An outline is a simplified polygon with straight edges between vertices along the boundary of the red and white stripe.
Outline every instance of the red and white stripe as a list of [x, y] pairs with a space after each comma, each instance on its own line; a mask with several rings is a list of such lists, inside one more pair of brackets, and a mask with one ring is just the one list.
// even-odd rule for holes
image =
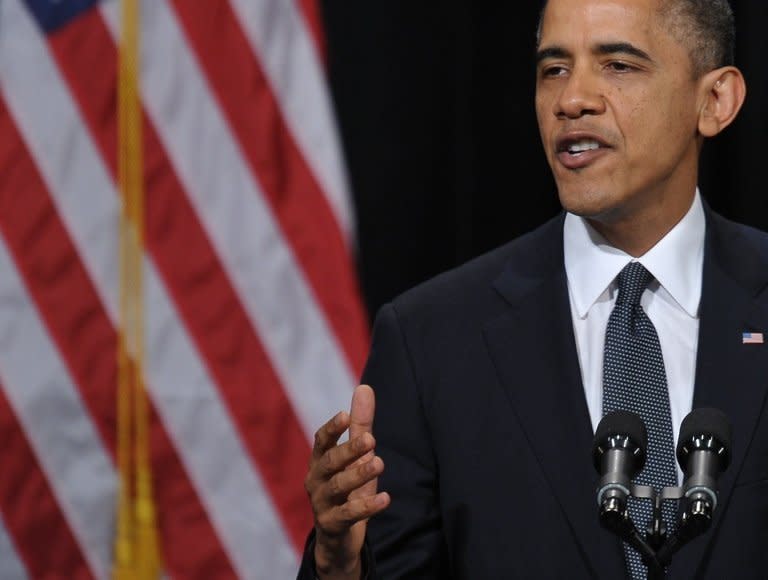
[[[169, 578], [292, 578], [311, 516], [302, 485], [313, 433], [330, 415], [347, 406], [367, 349], [367, 327], [353, 266], [353, 216], [321, 55], [322, 31], [315, 3], [308, 0], [150, 0], [141, 3], [142, 68], [141, 72], [147, 211], [146, 249], [147, 381], [153, 415], [152, 452], [164, 565]], [[0, 437], [0, 576], [4, 578], [107, 578], [110, 574], [115, 516], [116, 348], [119, 286], [116, 91], [119, 2], [107, 0], [46, 37], [21, 0], [0, 1]]]

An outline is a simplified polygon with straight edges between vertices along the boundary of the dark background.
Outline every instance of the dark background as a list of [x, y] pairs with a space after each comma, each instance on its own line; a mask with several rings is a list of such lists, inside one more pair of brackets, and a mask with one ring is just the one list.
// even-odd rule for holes
[[[526, 0], [496, 2], [395, 0], [377, 1], [322, 0], [330, 81], [356, 206], [358, 241], [358, 265], [364, 297], [371, 316], [381, 304], [407, 288], [443, 270], [459, 264], [538, 225], [559, 210], [555, 188], [540, 143], [534, 112], [534, 51], [539, 2]], [[768, 201], [764, 187], [768, 142], [768, 0], [732, 0], [737, 26], [737, 62], [747, 78], [747, 100], [737, 121], [705, 146], [701, 180], [702, 194], [716, 210], [733, 219], [768, 230]]]

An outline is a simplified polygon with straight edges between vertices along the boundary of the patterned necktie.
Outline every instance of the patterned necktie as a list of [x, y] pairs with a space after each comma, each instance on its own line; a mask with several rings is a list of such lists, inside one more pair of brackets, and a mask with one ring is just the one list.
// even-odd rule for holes
[[[678, 485], [667, 382], [663, 359], [656, 329], [640, 305], [640, 298], [653, 276], [638, 262], [630, 262], [618, 275], [618, 298], [607, 324], [604, 353], [603, 382], [603, 414], [619, 409], [637, 413], [646, 425], [648, 436], [647, 460], [643, 469], [633, 481], [637, 484], [653, 486], [659, 494], [663, 487]], [[643, 536], [652, 517], [653, 506], [650, 499], [628, 498], [629, 515]], [[625, 542], [624, 553], [632, 580], [643, 580], [647, 578], [647, 570], [638, 552]], [[676, 510], [673, 502], [663, 502], [663, 515], [668, 534], [672, 532]]]

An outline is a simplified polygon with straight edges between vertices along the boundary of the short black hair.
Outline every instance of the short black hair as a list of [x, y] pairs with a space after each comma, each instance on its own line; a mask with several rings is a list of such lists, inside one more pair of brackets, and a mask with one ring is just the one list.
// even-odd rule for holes
[[724, 66], [734, 65], [735, 39], [735, 19], [728, 0], [662, 0], [662, 15], [668, 23], [671, 32], [689, 51], [693, 65], [695, 75], [699, 76], [714, 69]]
[[[733, 12], [728, 0], [659, 0], [660, 15], [667, 21], [670, 33], [684, 45], [688, 47], [695, 78], [722, 66], [735, 65], [735, 21]], [[540, 13], [536, 38], [538, 46], [540, 41], [542, 21], [547, 0], [543, 0]]]

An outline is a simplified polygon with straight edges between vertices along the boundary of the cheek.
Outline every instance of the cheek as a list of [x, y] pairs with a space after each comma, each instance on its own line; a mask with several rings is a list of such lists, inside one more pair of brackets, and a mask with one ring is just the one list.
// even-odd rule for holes
[[534, 101], [535, 111], [540, 126], [547, 123], [551, 123], [555, 122], [555, 112], [558, 95], [557, 91], [551, 84], [543, 83], [537, 83], [536, 85]]
[[683, 97], [666, 92], [661, 93], [657, 91], [645, 98], [636, 99], [631, 106], [626, 107], [627, 114], [621, 128], [629, 146], [639, 157], [663, 164], [676, 161], [690, 145], [697, 127], [697, 117], [690, 102]]
[[535, 101], [535, 109], [536, 117], [539, 129], [542, 134], [545, 134], [545, 127], [549, 118], [545, 111], [546, 106], [544, 103], [542, 98], [537, 97]]
[[648, 116], [649, 121], [653, 120], [658, 127], [657, 131], [662, 134], [672, 134], [683, 135], [687, 139], [696, 132], [698, 119], [697, 102], [697, 95], [694, 87], [688, 84], [671, 85], [664, 90], [655, 91], [652, 98], [648, 100], [650, 112]]
[[551, 150], [551, 143], [548, 142], [548, 136], [552, 135], [553, 131], [551, 115], [547, 115], [540, 110], [537, 103], [536, 114], [537, 124], [539, 132], [540, 143], [542, 146], [545, 154], [549, 159]]

